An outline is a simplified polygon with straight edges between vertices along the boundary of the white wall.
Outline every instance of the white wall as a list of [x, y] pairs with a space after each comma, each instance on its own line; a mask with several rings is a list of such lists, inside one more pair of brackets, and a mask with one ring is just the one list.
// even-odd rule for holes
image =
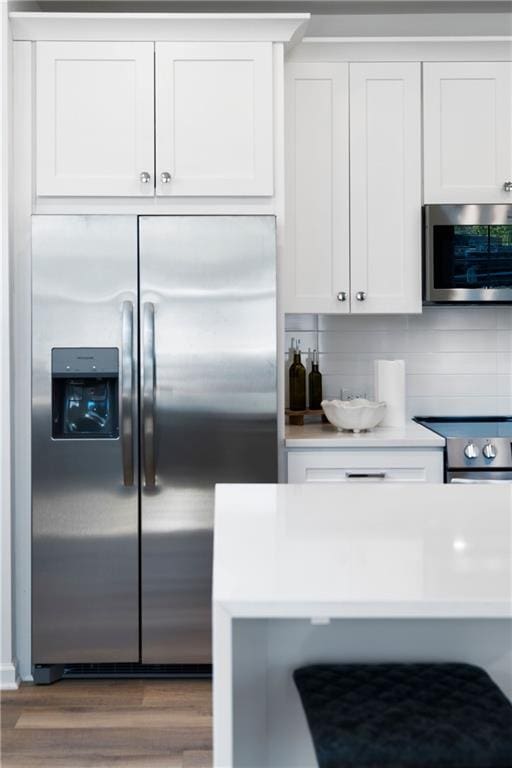
[[512, 411], [512, 306], [441, 306], [425, 307], [422, 315], [394, 316], [286, 315], [286, 349], [290, 348], [291, 338], [300, 338], [304, 350], [316, 348], [320, 350], [320, 369], [324, 376], [324, 395], [329, 398], [339, 398], [341, 388], [373, 397], [373, 360], [380, 358], [397, 358], [406, 360], [409, 415], [510, 415]]
[[428, 13], [422, 12], [410, 13], [373, 13], [324, 15], [314, 14], [308, 27], [307, 37], [366, 36], [405, 36], [409, 35], [442, 36], [469, 36], [474, 35], [491, 36], [512, 35], [512, 13], [508, 12], [494, 13], [482, 11], [470, 13]]
[[[59, 11], [159, 12], [208, 11], [234, 12], [267, 11], [283, 12], [304, 11], [312, 13], [312, 18], [306, 36], [389, 35], [499, 35], [512, 34], [512, 15], [503, 0], [450, 0], [402, 0], [398, 3], [392, 0], [301, 0], [40, 0], [39, 4], [42, 10]], [[442, 12], [437, 11], [441, 5]]]

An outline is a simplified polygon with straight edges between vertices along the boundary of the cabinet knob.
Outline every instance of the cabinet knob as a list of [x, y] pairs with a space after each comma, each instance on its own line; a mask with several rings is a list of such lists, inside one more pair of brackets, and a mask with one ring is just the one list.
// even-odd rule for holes
[[503, 188], [505, 192], [512, 192], [512, 181], [507, 181], [503, 183]]
[[140, 173], [140, 182], [144, 184], [150, 183], [151, 179], [151, 175], [148, 171], [144, 171]]
[[341, 302], [342, 302], [346, 301], [347, 295], [345, 291], [341, 291], [337, 293], [337, 300]]
[[160, 175], [160, 180], [162, 184], [165, 184], [170, 183], [172, 178], [170, 173], [168, 172], [162, 172]]
[[365, 301], [366, 297], [366, 293], [364, 291], [360, 291], [356, 293], [356, 297], [357, 301]]

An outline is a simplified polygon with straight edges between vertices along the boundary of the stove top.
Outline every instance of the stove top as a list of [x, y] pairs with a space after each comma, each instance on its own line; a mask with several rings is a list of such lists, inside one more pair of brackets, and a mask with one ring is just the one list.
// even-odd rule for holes
[[512, 416], [491, 416], [487, 417], [417, 417], [413, 420], [446, 438], [475, 437], [512, 437]]
[[414, 421], [432, 430], [446, 439], [446, 469], [472, 469], [477, 470], [512, 469], [512, 416], [490, 416], [488, 417], [416, 417]]

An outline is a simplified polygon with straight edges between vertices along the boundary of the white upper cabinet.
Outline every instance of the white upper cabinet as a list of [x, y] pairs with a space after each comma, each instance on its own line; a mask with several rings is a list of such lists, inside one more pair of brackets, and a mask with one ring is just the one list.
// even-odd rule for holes
[[350, 198], [351, 220], [351, 309], [352, 313], [421, 313], [421, 68], [419, 63], [393, 63], [350, 64]]
[[284, 297], [285, 310], [289, 312], [326, 312], [347, 313], [350, 307], [349, 214], [349, 169], [348, 64], [313, 63], [287, 65], [286, 72], [286, 233]]
[[153, 42], [57, 42], [37, 42], [37, 169], [36, 192], [38, 196], [150, 196], [234, 196], [273, 196], [273, 46], [271, 42], [192, 42], [156, 43], [156, 68]]
[[424, 63], [424, 203], [489, 203], [512, 202], [512, 183], [507, 193], [504, 185], [512, 180], [512, 64], [508, 62], [471, 62], [455, 63]]
[[240, 43], [236, 42], [208, 43], [156, 43], [156, 195], [175, 196], [264, 196], [273, 194], [273, 125], [272, 44], [268, 42]]
[[286, 249], [284, 265], [284, 309], [288, 312], [342, 313], [413, 313], [421, 311], [421, 65], [417, 63], [321, 64], [288, 64], [286, 81], [287, 159], [286, 167], [287, 185]]
[[154, 44], [146, 42], [39, 42], [36, 47], [36, 76], [37, 164], [36, 193], [41, 196], [150, 196], [154, 194], [153, 181], [154, 149], [153, 129], [154, 121]]

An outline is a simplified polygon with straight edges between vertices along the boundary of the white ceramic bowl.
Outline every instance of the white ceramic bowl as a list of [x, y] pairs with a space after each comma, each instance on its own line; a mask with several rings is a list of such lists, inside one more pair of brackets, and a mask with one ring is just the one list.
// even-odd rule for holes
[[378, 425], [382, 420], [385, 414], [386, 406], [386, 402], [375, 402], [364, 399], [342, 400], [323, 400], [321, 403], [322, 408], [329, 422], [335, 426], [339, 431], [346, 430], [350, 430], [357, 433], [361, 431], [371, 429]]

